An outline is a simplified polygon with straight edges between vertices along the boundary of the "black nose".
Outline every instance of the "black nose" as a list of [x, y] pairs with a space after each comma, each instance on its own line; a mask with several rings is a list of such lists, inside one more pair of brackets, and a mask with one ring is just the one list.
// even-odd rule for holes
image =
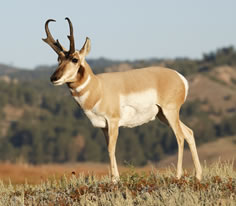
[[53, 75], [50, 77], [51, 82], [57, 81], [58, 80], [57, 76]]

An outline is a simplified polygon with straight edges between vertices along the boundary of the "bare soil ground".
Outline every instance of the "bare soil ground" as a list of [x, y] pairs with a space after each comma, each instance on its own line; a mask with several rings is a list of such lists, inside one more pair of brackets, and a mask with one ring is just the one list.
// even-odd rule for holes
[[[12, 184], [20, 184], [26, 182], [32, 184], [37, 184], [48, 179], [54, 178], [59, 179], [64, 175], [70, 176], [74, 174], [79, 175], [79, 174], [90, 175], [95, 175], [99, 177], [106, 175], [109, 175], [109, 164], [97, 163], [87, 163], [53, 164], [36, 165], [22, 164], [0, 163], [0, 179], [7, 184], [10, 180]], [[152, 170], [154, 166], [144, 166], [146, 167], [135, 168], [135, 171], [140, 172], [147, 172]], [[122, 173], [130, 170], [130, 167], [119, 166], [119, 171]]]

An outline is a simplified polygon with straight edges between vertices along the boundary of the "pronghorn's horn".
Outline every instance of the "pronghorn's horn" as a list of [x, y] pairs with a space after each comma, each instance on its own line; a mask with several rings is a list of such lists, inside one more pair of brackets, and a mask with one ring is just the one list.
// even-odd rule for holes
[[74, 53], [75, 51], [75, 46], [73, 32], [73, 27], [71, 22], [69, 18], [68, 17], [64, 18], [68, 21], [70, 30], [70, 36], [69, 34], [68, 38], [70, 42], [70, 44], [69, 55]]
[[48, 27], [49, 22], [55, 22], [55, 20], [53, 19], [48, 19], [45, 24], [45, 33], [46, 31], [47, 38], [43, 39], [41, 39], [52, 47], [52, 48], [59, 56], [63, 54], [63, 48], [59, 42], [58, 39], [56, 42], [52, 36]]

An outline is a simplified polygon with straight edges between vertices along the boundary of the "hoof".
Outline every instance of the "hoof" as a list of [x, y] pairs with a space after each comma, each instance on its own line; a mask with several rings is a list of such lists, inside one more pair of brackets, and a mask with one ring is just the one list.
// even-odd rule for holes
[[202, 169], [199, 169], [196, 173], [196, 178], [200, 181], [202, 178]]
[[112, 177], [111, 181], [112, 179], [112, 183], [116, 184], [117, 183], [121, 180], [120, 179], [119, 177]]
[[197, 173], [196, 177], [200, 182], [202, 178], [202, 175], [200, 174], [198, 175]]
[[177, 179], [181, 179], [183, 172], [181, 171], [182, 172], [178, 172], [176, 176]]

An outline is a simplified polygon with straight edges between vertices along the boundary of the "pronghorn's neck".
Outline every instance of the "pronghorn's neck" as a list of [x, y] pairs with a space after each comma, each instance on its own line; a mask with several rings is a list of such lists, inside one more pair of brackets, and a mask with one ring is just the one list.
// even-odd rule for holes
[[92, 78], [93, 79], [96, 78], [89, 65], [88, 65], [86, 61], [83, 66], [81, 65], [79, 69], [77, 74], [76, 81], [75, 81], [68, 83], [67, 84], [70, 89], [75, 90], [79, 93], [80, 91], [81, 93], [90, 82]]
[[94, 106], [99, 99], [101, 94], [100, 95], [99, 85], [99, 81], [95, 74], [92, 71], [89, 65], [88, 65], [85, 61], [84, 66], [81, 66], [78, 72], [77, 76], [76, 81], [75, 81], [71, 83], [67, 83], [72, 95], [75, 99], [78, 104], [85, 110], [89, 109]]

